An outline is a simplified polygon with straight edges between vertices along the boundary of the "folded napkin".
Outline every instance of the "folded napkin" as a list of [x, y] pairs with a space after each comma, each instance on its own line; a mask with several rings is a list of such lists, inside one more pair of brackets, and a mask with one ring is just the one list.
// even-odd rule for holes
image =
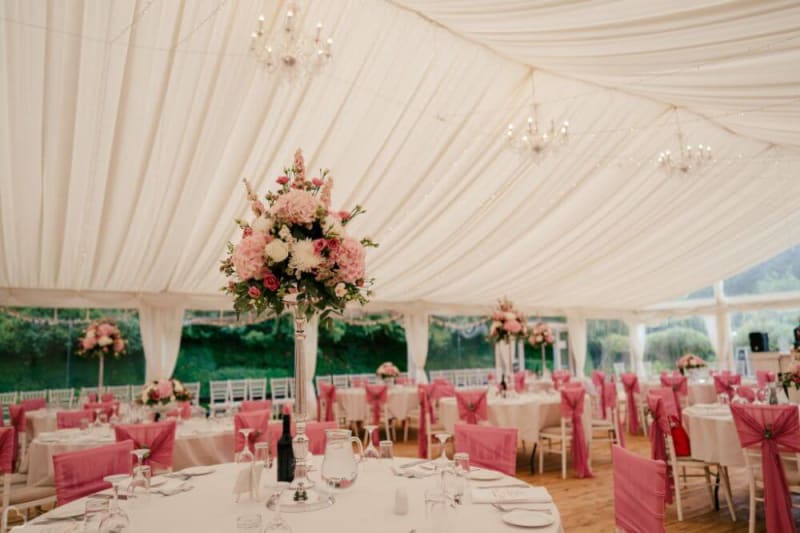
[[472, 489], [471, 493], [472, 497], [472, 502], [478, 504], [483, 503], [488, 504], [495, 503], [499, 504], [522, 503], [552, 503], [552, 498], [545, 487], [524, 487], [514, 488], [510, 487], [502, 488], [476, 488]]

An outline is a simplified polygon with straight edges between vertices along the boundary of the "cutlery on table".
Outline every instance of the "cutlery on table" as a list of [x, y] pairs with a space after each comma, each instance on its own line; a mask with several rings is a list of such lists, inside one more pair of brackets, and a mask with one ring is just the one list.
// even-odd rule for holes
[[[540, 512], [552, 514], [552, 510], [549, 507], [537, 508], [526, 507], [522, 505], [492, 503], [491, 505], [497, 509], [503, 512], [509, 512], [515, 510], [522, 510]], [[523, 504], [526, 505], [531, 505], [529, 504]]]

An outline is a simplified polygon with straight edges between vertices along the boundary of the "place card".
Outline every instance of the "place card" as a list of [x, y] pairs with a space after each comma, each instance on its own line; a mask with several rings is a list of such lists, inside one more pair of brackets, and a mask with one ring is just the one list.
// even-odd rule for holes
[[472, 496], [472, 502], [477, 504], [482, 503], [490, 504], [495, 503], [552, 503], [552, 498], [545, 487], [514, 487], [494, 488], [489, 487], [485, 488], [473, 488], [471, 492]]

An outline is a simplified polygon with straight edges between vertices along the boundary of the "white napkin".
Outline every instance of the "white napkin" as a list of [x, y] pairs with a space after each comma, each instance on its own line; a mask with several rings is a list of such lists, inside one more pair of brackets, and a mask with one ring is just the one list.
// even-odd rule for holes
[[263, 471], [263, 468], [252, 467], [251, 465], [247, 465], [238, 472], [235, 483], [234, 484], [233, 493], [238, 501], [242, 494], [249, 494], [251, 499], [255, 499], [256, 495], [256, 490], [260, 483], [260, 478]]
[[500, 504], [505, 503], [552, 503], [552, 498], [545, 487], [533, 487], [481, 488], [472, 488], [471, 494], [473, 503], [496, 503]]

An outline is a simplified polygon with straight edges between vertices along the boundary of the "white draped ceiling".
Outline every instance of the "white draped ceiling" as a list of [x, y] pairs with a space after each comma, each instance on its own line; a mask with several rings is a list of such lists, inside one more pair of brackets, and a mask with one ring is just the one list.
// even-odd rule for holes
[[[334, 37], [334, 61], [320, 77], [297, 84], [283, 83], [263, 71], [248, 54], [249, 36], [259, 12], [278, 33], [284, 1], [180, 0], [6, 0], [0, 4], [0, 303], [65, 305], [117, 299], [188, 307], [227, 307], [218, 290], [224, 281], [217, 269], [226, 241], [237, 238], [233, 219], [246, 213], [242, 176], [265, 192], [299, 145], [313, 168], [330, 167], [335, 178], [334, 202], [346, 208], [361, 202], [369, 211], [353, 226], [382, 244], [368, 256], [370, 275], [377, 278], [375, 301], [383, 307], [487, 306], [506, 293], [524, 310], [634, 310], [676, 297], [743, 270], [800, 241], [800, 179], [800, 5], [796, 2], [661, 1], [529, 2], [517, 0], [372, 0], [300, 2], [306, 29], [322, 19]], [[538, 165], [503, 148], [505, 125], [528, 115], [533, 72], [542, 119], [570, 120], [572, 141]], [[718, 161], [701, 174], [687, 178], [665, 178], [653, 162], [660, 150], [676, 149], [674, 104], [689, 142], [713, 145]]]

